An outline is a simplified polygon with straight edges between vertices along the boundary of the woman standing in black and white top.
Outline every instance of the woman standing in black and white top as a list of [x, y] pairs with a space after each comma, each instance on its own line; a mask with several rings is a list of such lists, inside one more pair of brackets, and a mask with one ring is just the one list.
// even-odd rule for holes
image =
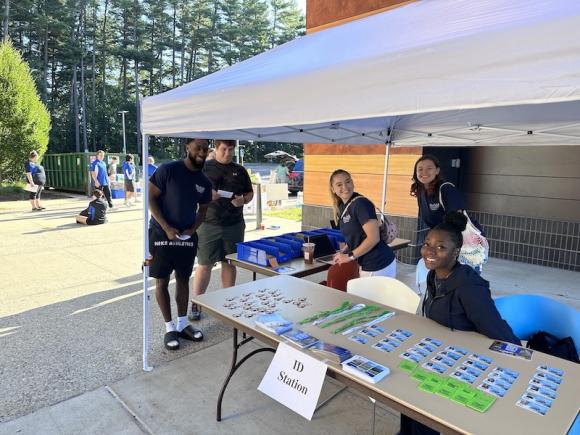
[[333, 172], [330, 178], [330, 191], [333, 203], [335, 219], [347, 243], [347, 249], [335, 255], [334, 259], [335, 263], [340, 264], [357, 260], [360, 266], [360, 276], [383, 276], [396, 277], [396, 262], [393, 250], [380, 238], [379, 225], [374, 205], [370, 200], [354, 191], [354, 184], [351, 176], [347, 171], [340, 169]]

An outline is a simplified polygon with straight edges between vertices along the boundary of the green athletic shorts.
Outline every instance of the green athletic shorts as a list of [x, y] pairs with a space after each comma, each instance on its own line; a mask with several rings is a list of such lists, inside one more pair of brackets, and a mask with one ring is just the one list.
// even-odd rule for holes
[[220, 226], [207, 223], [203, 223], [197, 230], [198, 240], [197, 260], [199, 265], [213, 265], [218, 262], [225, 260], [225, 256], [237, 252], [237, 248], [236, 243], [244, 241], [245, 224], [243, 221], [239, 223], [227, 226]]

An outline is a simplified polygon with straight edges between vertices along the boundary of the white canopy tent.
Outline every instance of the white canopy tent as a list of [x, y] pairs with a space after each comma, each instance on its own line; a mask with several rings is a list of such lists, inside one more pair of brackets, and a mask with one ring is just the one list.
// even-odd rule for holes
[[[387, 144], [387, 155], [390, 146], [411, 146], [580, 145], [580, 1], [572, 0], [424, 0], [386, 12], [302, 37], [247, 60], [162, 94], [145, 98], [142, 103], [143, 163], [147, 161], [148, 136], [194, 137], [310, 143]], [[144, 341], [143, 368], [148, 371], [148, 293], [144, 291]], [[147, 224], [148, 210], [145, 202], [145, 256], [148, 244]], [[148, 269], [144, 267], [144, 282], [146, 287]], [[386, 189], [383, 185], [383, 204]]]

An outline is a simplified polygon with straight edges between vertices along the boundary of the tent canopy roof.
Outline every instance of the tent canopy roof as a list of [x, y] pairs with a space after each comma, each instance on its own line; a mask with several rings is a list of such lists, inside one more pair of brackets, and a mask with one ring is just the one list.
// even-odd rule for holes
[[142, 103], [142, 132], [149, 135], [314, 143], [341, 143], [374, 144], [390, 141], [395, 145], [525, 145], [580, 144], [580, 3], [576, 0], [426, 0], [302, 37], [247, 60], [167, 92], [144, 99]]

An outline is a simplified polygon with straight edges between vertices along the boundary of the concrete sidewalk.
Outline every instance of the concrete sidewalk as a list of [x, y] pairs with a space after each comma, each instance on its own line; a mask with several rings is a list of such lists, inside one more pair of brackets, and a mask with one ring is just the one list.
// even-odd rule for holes
[[[343, 391], [317, 411], [310, 422], [269, 398], [256, 389], [272, 357], [270, 353], [255, 355], [237, 372], [228, 386], [223, 404], [223, 422], [216, 422], [216, 406], [219, 390], [227, 372], [232, 345], [229, 340], [197, 353], [173, 361], [151, 372], [132, 375], [123, 380], [87, 393], [0, 426], [0, 434], [118, 434], [232, 434], [243, 435], [266, 434], [369, 434], [373, 408], [368, 398], [348, 389]], [[392, 434], [398, 430], [398, 414], [377, 406], [375, 433]], [[323, 402], [343, 387], [327, 377], [319, 403]], [[258, 344], [248, 344], [249, 351]]]

